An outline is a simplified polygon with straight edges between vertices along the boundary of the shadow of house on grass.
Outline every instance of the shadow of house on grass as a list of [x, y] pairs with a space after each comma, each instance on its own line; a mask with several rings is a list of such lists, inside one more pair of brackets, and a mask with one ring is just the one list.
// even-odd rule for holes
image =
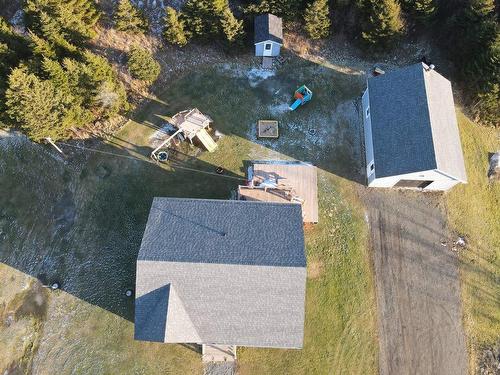
[[[0, 261], [27, 274], [40, 279], [44, 283], [58, 282], [63, 290], [89, 303], [100, 307], [132, 321], [134, 316], [134, 299], [125, 295], [126, 289], [134, 289], [136, 260], [152, 201], [155, 196], [228, 199], [243, 177], [226, 172], [222, 177], [215, 174], [216, 166], [197, 160], [185, 159], [183, 165], [191, 170], [176, 168], [170, 170], [149, 161], [148, 155], [151, 150], [146, 147], [129, 151], [111, 144], [91, 147], [111, 154], [104, 154], [61, 146], [69, 155], [65, 160], [48, 146], [37, 145], [17, 136], [8, 141], [0, 138], [0, 187], [2, 191], [0, 198]], [[198, 169], [211, 174], [196, 172]], [[143, 159], [135, 158], [140, 153]]]
[[[150, 147], [132, 144], [116, 136], [109, 144], [89, 145], [108, 154], [62, 147], [70, 155], [65, 161], [50, 148], [18, 139], [0, 147], [0, 186], [3, 193], [0, 197], [0, 261], [48, 283], [58, 281], [63, 290], [91, 304], [98, 306], [132, 321], [134, 316], [134, 299], [125, 296], [125, 291], [135, 286], [135, 264], [152, 201], [155, 196], [228, 199], [245, 177], [225, 172], [227, 178], [180, 168], [166, 169], [149, 161]], [[169, 100], [152, 102], [131, 119], [157, 131], [165, 121], [162, 115], [172, 115], [184, 109], [196, 107], [213, 118], [215, 130], [241, 138], [294, 159], [312, 162], [319, 168], [354, 181], [360, 181], [360, 118], [356, 105], [364, 86], [364, 79], [338, 72], [295, 57], [274, 74], [265, 79], [216, 67], [210, 67], [174, 81], [163, 94]], [[258, 119], [274, 118], [280, 121], [280, 139], [271, 141], [257, 139], [255, 129]], [[294, 90], [304, 83], [314, 92], [313, 100], [292, 113], [288, 109]], [[182, 160], [188, 168], [213, 173], [217, 166], [185, 156]]]
[[[362, 109], [360, 99], [366, 86], [365, 77], [361, 74], [349, 74], [310, 62], [289, 52], [287, 62], [274, 71], [266, 71], [250, 65], [222, 64], [203, 68], [175, 80], [162, 92], [157, 95], [164, 100], [151, 102], [136, 114], [132, 115], [131, 119], [153, 129], [161, 128], [167, 117], [186, 109], [196, 107], [213, 119], [213, 127], [224, 134], [239, 137], [297, 160], [313, 162], [318, 168], [359, 183], [365, 184], [362, 149]], [[257, 121], [264, 119], [279, 120], [279, 139], [263, 139], [257, 137]], [[304, 84], [313, 91], [313, 97], [311, 101], [292, 112], [289, 107], [293, 100], [293, 91]]]

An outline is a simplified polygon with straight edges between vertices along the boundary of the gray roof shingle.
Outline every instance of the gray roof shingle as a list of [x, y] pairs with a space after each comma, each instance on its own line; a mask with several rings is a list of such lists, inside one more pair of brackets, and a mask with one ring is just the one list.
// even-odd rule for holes
[[263, 14], [255, 17], [254, 22], [254, 43], [258, 43], [269, 40], [273, 41], [277, 43], [283, 44], [282, 19], [272, 14]]
[[[306, 263], [303, 248], [302, 214], [300, 205], [288, 204], [283, 205], [260, 202], [249, 205], [249, 202], [216, 200], [161, 198], [154, 198], [139, 253], [138, 260], [256, 265], [275, 266], [304, 267]], [[272, 247], [266, 245], [273, 243]]]
[[434, 70], [429, 70], [423, 63], [419, 63], [368, 79], [368, 84], [375, 165], [376, 178], [437, 169], [465, 183], [466, 179], [464, 163], [450, 82]]
[[261, 202], [155, 198], [151, 210], [137, 262], [135, 336], [139, 340], [167, 342], [209, 343], [254, 346], [294, 348], [302, 347], [303, 334], [306, 272], [302, 218], [300, 204], [273, 204]]

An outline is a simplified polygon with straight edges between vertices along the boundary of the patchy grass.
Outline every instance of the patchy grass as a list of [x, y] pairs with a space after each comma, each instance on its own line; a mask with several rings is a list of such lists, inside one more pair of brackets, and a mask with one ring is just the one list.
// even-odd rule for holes
[[39, 343], [42, 322], [45, 317], [47, 303], [47, 291], [41, 287], [40, 283], [34, 280], [27, 275], [3, 264], [0, 265], [0, 368], [8, 369], [10, 373], [28, 373], [31, 366], [31, 361]]
[[320, 223], [307, 236], [308, 269], [317, 267], [319, 261], [322, 265], [321, 274], [315, 278], [309, 278], [307, 282], [305, 335], [303, 350], [286, 350], [243, 348], [239, 350], [239, 369], [241, 374], [373, 374], [378, 373], [378, 365], [373, 287], [373, 282], [368, 261], [368, 249], [366, 245], [367, 230], [357, 198], [347, 191], [352, 185], [324, 172], [320, 176], [319, 184], [320, 200]]
[[500, 183], [489, 183], [487, 176], [489, 159], [487, 153], [496, 152], [500, 147], [500, 133], [498, 129], [480, 127], [469, 120], [460, 112], [459, 119], [462, 145], [465, 157], [468, 184], [457, 186], [446, 197], [446, 205], [451, 228], [458, 234], [466, 237], [468, 242], [467, 248], [460, 255], [460, 267], [464, 320], [470, 356], [469, 371], [474, 372], [478, 364], [478, 358], [482, 349], [492, 346], [500, 341]]
[[[245, 162], [253, 159], [292, 158], [314, 162], [319, 168], [320, 224], [306, 231], [307, 255], [312, 264], [322, 264], [315, 278], [308, 278], [305, 350], [242, 349], [238, 354], [241, 373], [331, 373], [368, 374], [377, 372], [377, 350], [373, 288], [367, 250], [367, 239], [362, 208], [353, 192], [354, 181], [359, 179], [359, 127], [358, 98], [363, 86], [363, 76], [343, 73], [293, 57], [275, 74], [267, 76], [250, 65], [219, 65], [207, 67], [173, 81], [151, 102], [132, 118], [124, 129], [104, 145], [87, 146], [110, 154], [78, 150], [62, 145], [68, 156], [64, 161], [49, 148], [32, 144], [18, 137], [6, 136], [0, 143], [0, 187], [5, 194], [0, 195], [0, 260], [26, 274], [49, 282], [60, 281], [63, 290], [49, 294], [37, 351], [31, 354], [33, 373], [201, 373], [200, 355], [182, 345], [165, 345], [133, 341], [133, 301], [124, 296], [125, 289], [135, 286], [135, 261], [153, 197], [164, 196], [229, 199], [245, 175]], [[175, 167], [149, 162], [150, 139], [165, 123], [165, 117], [194, 106], [210, 115], [216, 128], [224, 133], [216, 152], [197, 155], [197, 148], [186, 146], [186, 153]], [[257, 119], [272, 118], [280, 121], [280, 137], [277, 141], [257, 140], [255, 129]], [[294, 89], [304, 83], [314, 91], [313, 101], [293, 112], [283, 110], [291, 100]], [[218, 164], [226, 170], [225, 177], [212, 175]], [[11, 364], [0, 362], [0, 371]]]
[[[320, 224], [306, 231], [307, 251], [310, 277], [307, 286], [305, 341], [304, 350], [284, 350], [240, 348], [238, 354], [239, 371], [243, 374], [274, 374], [279, 373], [298, 374], [331, 373], [366, 374], [377, 372], [377, 349], [373, 289], [366, 244], [366, 229], [361, 208], [356, 197], [351, 193], [354, 180], [359, 178], [358, 172], [356, 140], [359, 122], [355, 99], [361, 91], [362, 78], [356, 75], [350, 76], [297, 59], [275, 74], [263, 74], [250, 66], [225, 65], [213, 67], [177, 80], [161, 95], [162, 101], [150, 103], [118, 137], [127, 138], [132, 136], [141, 145], [147, 145], [152, 134], [164, 125], [164, 114], [172, 115], [180, 110], [195, 106], [212, 117], [216, 128], [227, 135], [219, 141], [219, 149], [211, 154], [203, 153], [199, 159], [211, 165], [221, 165], [236, 176], [245, 173], [242, 167], [246, 160], [275, 158], [280, 159], [294, 158], [314, 162], [321, 169], [319, 181], [320, 211]], [[275, 141], [257, 140], [255, 132], [256, 121], [265, 117], [280, 120], [280, 139]], [[315, 94], [313, 100], [293, 113], [282, 109], [288, 106], [294, 88], [305, 82]]]

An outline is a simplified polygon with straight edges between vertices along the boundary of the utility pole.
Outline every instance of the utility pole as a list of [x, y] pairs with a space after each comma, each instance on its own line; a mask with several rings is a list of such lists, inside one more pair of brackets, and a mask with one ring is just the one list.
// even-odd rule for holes
[[45, 139], [60, 153], [64, 156], [65, 156], [65, 155], [61, 149], [52, 141], [51, 137], [46, 137]]

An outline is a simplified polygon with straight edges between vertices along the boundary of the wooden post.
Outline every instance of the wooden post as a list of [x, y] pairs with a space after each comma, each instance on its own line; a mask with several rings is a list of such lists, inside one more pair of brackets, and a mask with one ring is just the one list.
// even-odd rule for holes
[[65, 156], [65, 155], [61, 149], [54, 143], [50, 137], [46, 137], [48, 138], [45, 138], [49, 143], [50, 144], [60, 153], [64, 156]]

